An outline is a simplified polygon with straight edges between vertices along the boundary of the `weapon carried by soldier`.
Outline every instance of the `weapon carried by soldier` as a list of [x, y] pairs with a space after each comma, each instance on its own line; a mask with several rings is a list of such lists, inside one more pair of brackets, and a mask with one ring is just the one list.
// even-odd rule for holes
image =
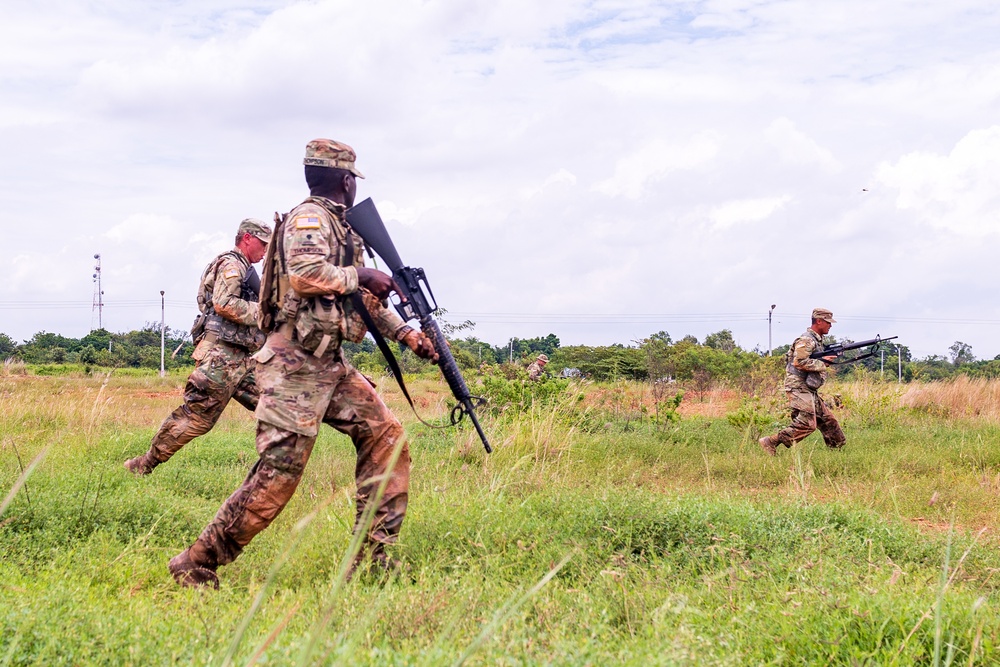
[[882, 338], [878, 335], [873, 339], [852, 343], [838, 343], [826, 346], [821, 350], [817, 350], [809, 356], [813, 359], [821, 359], [828, 356], [834, 356], [839, 359], [843, 357], [844, 353], [853, 350], [871, 346], [867, 353], [841, 361], [832, 361], [826, 362], [835, 365], [847, 364], [852, 363], [875, 356], [878, 352], [881, 344], [887, 341], [898, 338], [898, 336], [894, 336], [887, 338]]
[[404, 265], [372, 200], [369, 198], [346, 211], [346, 219], [351, 228], [363, 239], [370, 252], [374, 250], [386, 263], [398, 288], [400, 301], [393, 304], [404, 320], [418, 320], [424, 334], [431, 340], [439, 358], [438, 364], [458, 404], [453, 408], [450, 418], [453, 425], [459, 423], [466, 414], [470, 417], [487, 453], [493, 452], [475, 413], [475, 405], [484, 403], [482, 398], [472, 396], [450, 350], [449, 346], [433, 314], [438, 308], [423, 268], [410, 268]]

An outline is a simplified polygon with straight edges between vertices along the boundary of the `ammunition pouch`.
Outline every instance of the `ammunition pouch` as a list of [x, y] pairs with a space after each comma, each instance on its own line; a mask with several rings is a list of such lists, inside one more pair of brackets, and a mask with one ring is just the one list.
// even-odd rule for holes
[[190, 334], [191, 332], [192, 341], [196, 344], [205, 332], [206, 315], [203, 313], [199, 313], [196, 317], [191, 328]]
[[318, 357], [323, 355], [327, 350], [338, 347], [343, 339], [343, 315], [337, 299], [322, 297], [313, 297], [303, 301], [295, 321], [295, 333], [298, 341], [304, 349], [313, 353]]
[[206, 335], [210, 336], [214, 335], [217, 339], [243, 348], [251, 352], [256, 352], [264, 343], [266, 336], [261, 330], [255, 327], [230, 321], [216, 314], [205, 315], [204, 331]]
[[786, 372], [804, 381], [808, 388], [815, 391], [822, 387], [826, 379], [824, 372], [812, 371], [803, 371], [797, 368], [789, 361], [786, 365]]
[[825, 382], [824, 373], [818, 372], [807, 372], [805, 378], [805, 383], [811, 390], [818, 390]]

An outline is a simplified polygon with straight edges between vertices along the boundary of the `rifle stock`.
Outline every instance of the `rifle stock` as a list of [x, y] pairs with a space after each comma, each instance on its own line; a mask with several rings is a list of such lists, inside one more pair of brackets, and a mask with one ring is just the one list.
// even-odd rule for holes
[[423, 269], [408, 267], [404, 265], [372, 200], [369, 198], [346, 211], [346, 219], [350, 227], [363, 239], [367, 246], [382, 258], [401, 291], [399, 302], [393, 304], [404, 321], [418, 320], [423, 332], [431, 341], [439, 357], [438, 365], [453, 395], [458, 402], [451, 414], [451, 424], [457, 424], [466, 414], [470, 417], [487, 453], [493, 451], [475, 413], [475, 402], [451, 352], [448, 343], [433, 315], [437, 305]]

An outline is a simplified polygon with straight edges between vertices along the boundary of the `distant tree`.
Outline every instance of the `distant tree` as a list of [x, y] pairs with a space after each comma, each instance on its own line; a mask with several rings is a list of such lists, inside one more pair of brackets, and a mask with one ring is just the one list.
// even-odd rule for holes
[[700, 344], [698, 340], [695, 336], [688, 334], [683, 337], [678, 343], [686, 343], [696, 345]]
[[731, 330], [725, 329], [718, 332], [710, 334], [705, 338], [704, 345], [707, 347], [725, 352], [731, 352], [737, 347]]
[[672, 344], [672, 339], [669, 333], [662, 330], [654, 334], [650, 335], [648, 340], [653, 340], [660, 341], [668, 345]]
[[17, 347], [16, 342], [6, 334], [0, 333], [0, 361], [13, 355]]
[[975, 361], [975, 357], [972, 352], [972, 347], [968, 344], [960, 341], [956, 341], [949, 348], [952, 364], [957, 367]]

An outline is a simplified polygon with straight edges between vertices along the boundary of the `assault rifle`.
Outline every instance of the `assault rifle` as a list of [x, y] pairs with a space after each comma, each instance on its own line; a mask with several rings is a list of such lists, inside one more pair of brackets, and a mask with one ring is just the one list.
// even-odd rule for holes
[[854, 343], [838, 343], [827, 346], [822, 350], [815, 351], [809, 357], [813, 359], [820, 359], [827, 356], [835, 356], [839, 359], [848, 351], [871, 346], [871, 349], [865, 354], [842, 361], [827, 362], [833, 365], [847, 364], [852, 363], [875, 356], [878, 353], [880, 345], [886, 341], [892, 340], [898, 338], [898, 335], [883, 339], [879, 336], [874, 337], [876, 338]]
[[404, 321], [418, 320], [422, 331], [431, 341], [439, 357], [438, 364], [458, 404], [452, 409], [450, 417], [452, 425], [459, 423], [466, 414], [470, 417], [487, 453], [493, 451], [475, 413], [475, 406], [483, 404], [483, 399], [472, 396], [451, 353], [450, 348], [432, 313], [438, 308], [423, 268], [410, 268], [404, 265], [373, 202], [370, 198], [346, 210], [346, 219], [349, 226], [362, 238], [369, 250], [373, 250], [384, 260], [400, 290], [399, 301], [392, 303]]

